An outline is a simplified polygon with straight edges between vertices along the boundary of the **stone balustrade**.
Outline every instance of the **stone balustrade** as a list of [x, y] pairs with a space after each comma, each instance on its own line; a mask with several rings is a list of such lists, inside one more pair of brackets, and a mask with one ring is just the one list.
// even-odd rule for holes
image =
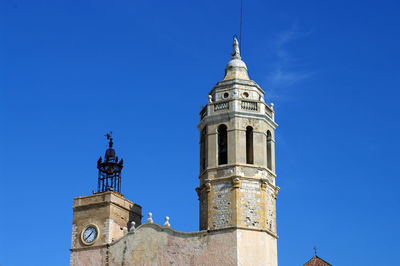
[[265, 105], [265, 114], [270, 117], [272, 118], [273, 116], [273, 112], [271, 108], [267, 105]]
[[229, 109], [229, 103], [228, 101], [224, 101], [224, 102], [215, 103], [214, 106], [214, 112], [222, 110], [226, 110]]
[[249, 101], [241, 101], [241, 109], [243, 110], [254, 111], [258, 111], [258, 106], [257, 102]]
[[200, 120], [203, 120], [207, 116], [223, 110], [230, 110], [237, 111], [241, 110], [253, 112], [259, 112], [263, 113], [274, 120], [274, 111], [272, 105], [271, 107], [267, 104], [263, 102], [258, 102], [258, 101], [231, 99], [233, 100], [228, 100], [217, 102], [212, 102], [201, 109], [200, 114]]

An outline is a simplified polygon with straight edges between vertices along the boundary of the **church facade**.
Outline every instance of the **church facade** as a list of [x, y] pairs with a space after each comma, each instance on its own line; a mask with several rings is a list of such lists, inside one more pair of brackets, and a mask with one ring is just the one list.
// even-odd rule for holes
[[274, 266], [278, 265], [277, 252], [277, 240], [276, 201], [279, 188], [275, 182], [275, 130], [277, 126], [275, 122], [273, 105], [264, 102], [264, 92], [256, 82], [250, 80], [246, 64], [241, 59], [238, 43], [235, 37], [233, 44], [232, 58], [226, 66], [224, 79], [216, 84], [208, 94], [208, 102], [201, 112], [198, 127], [200, 134], [200, 164], [199, 185], [196, 189], [199, 201], [199, 231], [188, 233], [176, 231], [170, 227], [167, 216], [164, 225], [154, 223], [150, 213], [142, 225], [141, 207], [125, 198], [120, 192], [120, 182], [123, 163], [116, 155], [110, 134], [108, 137], [110, 141], [104, 160], [100, 158], [98, 162], [99, 175], [97, 191], [91, 195], [74, 198], [72, 237], [70, 265], [263, 265]]

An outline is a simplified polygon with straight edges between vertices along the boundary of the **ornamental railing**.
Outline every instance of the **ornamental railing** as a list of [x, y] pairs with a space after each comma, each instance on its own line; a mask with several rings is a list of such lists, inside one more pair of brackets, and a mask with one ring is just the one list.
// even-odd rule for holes
[[246, 101], [242, 101], [241, 104], [241, 109], [246, 110], [253, 111], [257, 111], [258, 109], [258, 107], [257, 102]]
[[223, 102], [215, 103], [214, 106], [214, 112], [218, 111], [223, 110], [229, 109], [229, 102], [227, 101], [228, 102]]
[[273, 111], [267, 106], [265, 106], [265, 114], [272, 118], [273, 116]]

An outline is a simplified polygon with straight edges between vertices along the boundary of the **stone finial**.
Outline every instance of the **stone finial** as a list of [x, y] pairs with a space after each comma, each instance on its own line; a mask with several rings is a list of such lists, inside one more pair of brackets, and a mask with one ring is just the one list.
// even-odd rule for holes
[[169, 218], [170, 217], [166, 216], [165, 219], [164, 227], [170, 227]]
[[211, 103], [212, 103], [212, 96], [210, 95], [208, 95], [208, 102]]
[[134, 232], [135, 230], [135, 223], [133, 220], [130, 224], [129, 232]]
[[270, 106], [273, 111], [274, 108], [274, 103], [271, 102]]
[[147, 217], [146, 223], [153, 223], [152, 214], [150, 211], [148, 214], [148, 219]]
[[239, 45], [238, 41], [236, 37], [236, 35], [233, 40], [233, 46], [232, 44], [233, 48], [232, 57], [233, 58], [241, 59]]

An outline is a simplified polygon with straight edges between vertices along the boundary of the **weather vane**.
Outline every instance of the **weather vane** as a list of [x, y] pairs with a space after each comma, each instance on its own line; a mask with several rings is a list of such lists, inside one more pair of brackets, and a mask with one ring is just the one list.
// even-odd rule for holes
[[112, 139], [112, 131], [111, 131], [105, 135], [107, 138], [107, 140]]
[[113, 144], [112, 131], [111, 131], [105, 135], [107, 138], [107, 140], [111, 140], [109, 142], [109, 147], [112, 147]]

